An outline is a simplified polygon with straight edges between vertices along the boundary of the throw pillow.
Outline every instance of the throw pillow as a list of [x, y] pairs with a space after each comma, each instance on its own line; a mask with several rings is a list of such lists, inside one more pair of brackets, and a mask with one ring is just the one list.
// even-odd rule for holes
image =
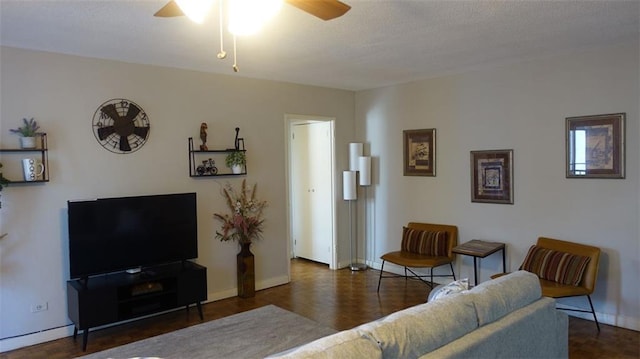
[[403, 251], [432, 256], [448, 256], [448, 237], [446, 231], [435, 231], [421, 230], [405, 227], [403, 227], [402, 245], [401, 247]]
[[528, 271], [538, 275], [541, 278], [563, 284], [575, 286], [579, 285], [590, 258], [545, 248], [540, 247], [533, 245], [529, 250], [527, 255], [520, 269]]
[[468, 278], [463, 278], [465, 279], [458, 280], [450, 283], [446, 285], [441, 285], [434, 288], [430, 293], [428, 297], [428, 302], [442, 298], [443, 298], [452, 294], [467, 291], [469, 288], [468, 282]]

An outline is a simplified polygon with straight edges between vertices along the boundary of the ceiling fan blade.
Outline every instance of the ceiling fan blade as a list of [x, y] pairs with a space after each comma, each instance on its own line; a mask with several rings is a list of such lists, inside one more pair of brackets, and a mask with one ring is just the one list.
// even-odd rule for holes
[[121, 136], [119, 140], [119, 149], [124, 152], [130, 152], [131, 150], [131, 148], [128, 141], [128, 137], [126, 136]]
[[120, 116], [117, 111], [114, 104], [108, 104], [100, 109], [102, 113], [114, 121], [117, 121], [120, 117]]
[[108, 127], [104, 127], [98, 128], [98, 136], [101, 141], [103, 141], [112, 134], [115, 133], [115, 129], [114, 126], [106, 126]]
[[130, 102], [129, 106], [125, 119], [128, 121], [133, 121], [138, 115], [141, 111], [135, 104], [131, 103]]
[[299, 9], [317, 17], [323, 20], [330, 20], [341, 16], [351, 9], [351, 6], [337, 0], [284, 0], [289, 4]]
[[170, 17], [183, 16], [184, 14], [178, 5], [175, 1], [171, 0], [163, 7], [154, 14], [154, 16], [159, 17]]
[[149, 131], [149, 127], [135, 127], [133, 133], [139, 137], [143, 139], [146, 139]]

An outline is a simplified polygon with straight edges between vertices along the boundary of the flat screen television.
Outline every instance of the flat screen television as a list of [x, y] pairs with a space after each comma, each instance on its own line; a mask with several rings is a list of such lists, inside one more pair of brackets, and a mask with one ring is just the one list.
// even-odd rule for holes
[[86, 278], [90, 276], [193, 259], [198, 257], [197, 236], [196, 193], [190, 193], [155, 195], [75, 201], [68, 201], [69, 260], [70, 262], [70, 278]]

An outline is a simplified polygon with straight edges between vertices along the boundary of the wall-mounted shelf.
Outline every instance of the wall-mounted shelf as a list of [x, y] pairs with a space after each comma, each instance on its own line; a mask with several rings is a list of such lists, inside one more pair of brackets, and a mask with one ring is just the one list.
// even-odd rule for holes
[[189, 137], [188, 141], [189, 159], [189, 176], [195, 178], [201, 178], [227, 176], [242, 176], [247, 174], [247, 166], [245, 164], [243, 173], [232, 173], [230, 169], [225, 166], [225, 159], [228, 154], [236, 151], [245, 152], [246, 154], [246, 150], [225, 149], [221, 150], [195, 150], [193, 142], [193, 138]]
[[[24, 180], [24, 177], [20, 180], [12, 178], [8, 178], [11, 184], [28, 183], [40, 183], [49, 182], [49, 169], [48, 156], [47, 137], [46, 133], [38, 134], [37, 144], [37, 148], [0, 148], [0, 153], [5, 154], [9, 157], [17, 157], [17, 155], [34, 154], [34, 153], [39, 154], [41, 162], [44, 166], [44, 170], [40, 179], [29, 181]], [[21, 164], [19, 162], [3, 156], [3, 165], [9, 168], [9, 166], [19, 166], [20, 172], [22, 172]]]

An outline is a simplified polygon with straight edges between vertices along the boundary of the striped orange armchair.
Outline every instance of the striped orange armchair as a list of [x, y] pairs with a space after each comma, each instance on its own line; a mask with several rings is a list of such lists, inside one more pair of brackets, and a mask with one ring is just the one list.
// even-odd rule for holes
[[[543, 296], [558, 298], [578, 296], [586, 296], [590, 306], [590, 310], [567, 308], [557, 308], [563, 310], [592, 313], [598, 332], [600, 328], [590, 296], [594, 291], [598, 272], [600, 251], [598, 247], [544, 237], [539, 237], [537, 243], [530, 248], [528, 253], [520, 268], [538, 275]], [[504, 274], [493, 275], [492, 278], [496, 278]]]
[[[383, 278], [403, 278], [402, 276], [394, 275], [383, 275], [384, 266], [386, 261], [404, 267], [404, 278], [414, 278], [419, 279], [433, 287], [433, 277], [450, 276], [455, 280], [455, 275], [452, 264], [454, 257], [452, 250], [457, 244], [457, 235], [458, 231], [456, 226], [437, 224], [411, 222], [405, 227], [403, 227], [403, 232], [400, 251], [396, 251], [384, 254], [381, 258], [383, 260], [380, 273], [377, 291], [379, 292], [381, 280]], [[451, 275], [434, 275], [432, 270], [436, 267], [449, 264], [451, 271]], [[419, 275], [410, 268], [430, 268], [430, 282], [424, 281], [425, 275]], [[412, 274], [410, 277], [408, 271]]]

